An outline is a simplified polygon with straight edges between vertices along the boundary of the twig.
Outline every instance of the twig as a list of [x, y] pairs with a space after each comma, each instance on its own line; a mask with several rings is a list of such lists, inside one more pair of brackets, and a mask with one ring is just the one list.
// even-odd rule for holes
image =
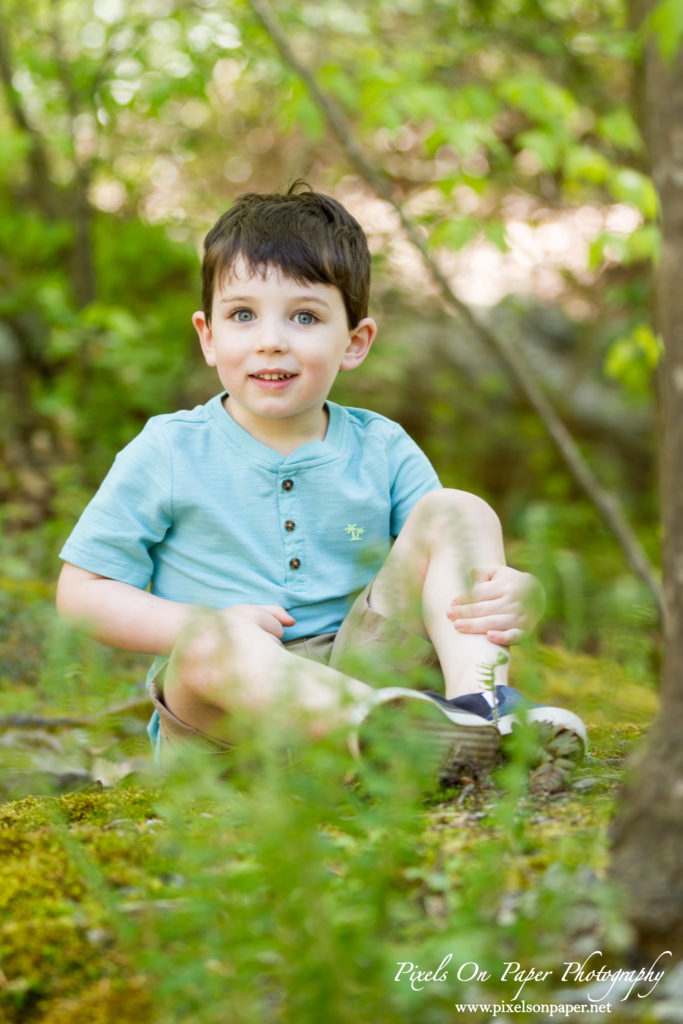
[[167, 912], [185, 908], [190, 904], [190, 900], [186, 897], [171, 897], [167, 898], [160, 898], [152, 900], [131, 900], [121, 903], [118, 908], [121, 913], [131, 915], [143, 914], [150, 911], [160, 911]]
[[[54, 57], [68, 113], [71, 155], [75, 171], [76, 185], [71, 194], [72, 215], [75, 229], [72, 251], [72, 271], [71, 276], [78, 307], [83, 308], [93, 302], [96, 296], [96, 278], [91, 233], [91, 207], [88, 197], [91, 180], [92, 160], [79, 158], [76, 134], [76, 127], [80, 109], [80, 98], [73, 79], [68, 61], [65, 57], [57, 1], [53, 0], [51, 7], [52, 18], [50, 32]], [[82, 365], [86, 362], [86, 349], [80, 348]]]
[[0, 1], [0, 77], [9, 112], [16, 127], [27, 136], [30, 142], [28, 161], [31, 174], [31, 185], [34, 197], [40, 204], [49, 219], [55, 219], [59, 214], [59, 206], [49, 174], [49, 159], [42, 136], [31, 124], [23, 107], [19, 93], [14, 85], [12, 61], [9, 37], [7, 31], [8, 21]]
[[145, 710], [152, 710], [149, 696], [131, 698], [130, 700], [109, 706], [96, 713], [86, 715], [47, 717], [33, 714], [13, 713], [0, 717], [0, 730], [10, 728], [50, 730], [54, 729], [95, 725], [104, 717], [127, 714]]
[[624, 516], [618, 498], [603, 487], [582, 454], [578, 446], [537, 383], [523, 356], [478, 319], [470, 308], [456, 296], [449, 282], [429, 251], [416, 223], [407, 215], [394, 197], [386, 176], [376, 170], [365, 156], [348, 129], [345, 118], [331, 97], [322, 91], [313, 75], [295, 55], [275, 16], [268, 0], [249, 0], [251, 6], [273, 41], [283, 59], [303, 81], [350, 160], [362, 176], [397, 213], [406, 236], [419, 251], [430, 274], [439, 288], [447, 306], [464, 320], [475, 334], [500, 360], [542, 422], [574, 479], [592, 502], [618, 541], [632, 570], [646, 583], [654, 598], [661, 617], [664, 609], [662, 590], [654, 568], [636, 534]]

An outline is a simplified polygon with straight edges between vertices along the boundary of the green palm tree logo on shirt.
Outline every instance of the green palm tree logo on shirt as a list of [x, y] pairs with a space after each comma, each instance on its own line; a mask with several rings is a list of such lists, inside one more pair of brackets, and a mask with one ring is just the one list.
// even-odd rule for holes
[[350, 535], [350, 539], [352, 542], [360, 540], [362, 536], [365, 532], [365, 528], [359, 527], [355, 524], [350, 524], [345, 528], [345, 532]]

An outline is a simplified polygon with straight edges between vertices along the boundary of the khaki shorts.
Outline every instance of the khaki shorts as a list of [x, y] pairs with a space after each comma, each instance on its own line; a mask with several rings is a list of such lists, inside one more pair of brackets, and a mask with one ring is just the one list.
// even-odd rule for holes
[[[428, 639], [406, 631], [394, 621], [379, 614], [370, 607], [369, 600], [372, 584], [372, 580], [355, 600], [338, 632], [306, 637], [286, 642], [284, 648], [297, 655], [324, 664], [375, 685], [401, 685], [401, 677], [405, 671], [413, 672], [418, 664], [432, 670], [440, 668], [435, 649]], [[159, 715], [162, 754], [181, 744], [213, 753], [223, 753], [231, 749], [231, 744], [211, 736], [181, 721], [166, 706], [163, 699], [163, 677], [168, 662], [164, 662], [149, 683], [150, 694], [155, 708]], [[371, 674], [363, 671], [364, 662], [372, 666]]]

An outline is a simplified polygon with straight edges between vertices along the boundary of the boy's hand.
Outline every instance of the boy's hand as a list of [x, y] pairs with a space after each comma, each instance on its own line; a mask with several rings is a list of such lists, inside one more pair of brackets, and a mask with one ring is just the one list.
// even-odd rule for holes
[[265, 606], [249, 604], [242, 604], [225, 608], [223, 613], [229, 616], [235, 615], [243, 619], [253, 622], [278, 639], [282, 637], [285, 626], [292, 626], [296, 621], [282, 606]]
[[540, 618], [545, 604], [545, 596], [541, 583], [532, 575], [504, 566], [493, 566], [472, 571], [473, 586], [469, 592], [453, 600], [446, 614], [458, 631], [465, 633], [485, 634], [491, 642], [506, 646], [515, 643], [532, 630]]

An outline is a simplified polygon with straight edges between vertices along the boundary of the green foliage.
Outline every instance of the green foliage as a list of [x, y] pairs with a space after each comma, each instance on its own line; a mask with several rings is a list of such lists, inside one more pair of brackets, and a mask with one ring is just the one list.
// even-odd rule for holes
[[[500, 368], [485, 361], [459, 325], [430, 305], [415, 265], [397, 277], [396, 229], [373, 226], [375, 301], [384, 325], [363, 373], [339, 382], [334, 397], [395, 416], [427, 450], [446, 483], [483, 493], [501, 511], [514, 563], [541, 577], [549, 600], [542, 638], [567, 645], [523, 654], [516, 670], [526, 692], [575, 706], [587, 717], [596, 742], [575, 789], [547, 804], [529, 799], [529, 748], [501, 770], [495, 789], [468, 783], [439, 802], [422, 803], [405, 786], [374, 802], [346, 779], [348, 759], [340, 746], [308, 748], [267, 733], [236, 753], [227, 779], [198, 764], [179, 765], [166, 782], [19, 801], [0, 810], [0, 983], [2, 1021], [258, 1022], [451, 1020], [454, 991], [440, 986], [418, 994], [392, 982], [399, 960], [435, 967], [444, 953], [494, 969], [508, 959], [543, 956], [556, 965], [589, 934], [619, 950], [624, 927], [605, 885], [606, 828], [624, 750], [653, 714], [657, 624], [652, 602], [572, 484], [533, 416], [513, 397]], [[150, 415], [204, 400], [217, 383], [201, 372], [189, 318], [198, 301], [197, 241], [234, 195], [248, 188], [278, 189], [300, 174], [382, 221], [294, 70], [285, 67], [249, 4], [90, 3], [4, 0], [0, 43], [10, 71], [0, 101], [0, 498], [2, 712], [88, 713], [138, 694], [145, 665], [64, 633], [53, 620], [51, 588], [59, 545], [116, 453]], [[583, 382], [601, 385], [600, 402], [619, 398], [622, 422], [651, 408], [650, 377], [659, 349], [648, 325], [648, 263], [657, 256], [656, 194], [642, 167], [644, 149], [629, 102], [632, 61], [640, 45], [619, 0], [575, 0], [291, 2], [276, 11], [296, 51], [341, 108], [358, 143], [421, 223], [439, 260], [468, 259], [475, 243], [516, 252], [507, 228], [521, 218], [530, 230], [575, 214], [600, 219], [580, 259], [558, 269], [552, 300], [562, 312], [558, 331], [542, 314], [508, 302], [492, 315], [505, 334], [542, 336], [533, 352], [554, 398], [610, 487], [622, 494], [653, 556], [658, 546], [649, 420], [635, 437], [581, 416], [568, 400]], [[107, 772], [150, 771], [142, 721], [59, 733], [5, 733], [3, 785], [44, 792]], [[663, 0], [650, 23], [669, 57], [680, 42], [681, 0]], [[492, 996], [473, 984], [466, 998]]]
[[[99, 480], [112, 457], [148, 415], [202, 399], [212, 385], [200, 374], [188, 316], [197, 303], [196, 248], [201, 233], [235, 193], [247, 187], [277, 188], [299, 174], [343, 191], [348, 160], [331, 142], [325, 121], [293, 69], [286, 67], [247, 2], [157, 8], [141, 2], [122, 8], [76, 1], [61, 9], [38, 0], [23, 4], [6, 0], [5, 46], [14, 84], [0, 109], [1, 247], [12, 259], [0, 264], [0, 311], [12, 354], [0, 432], [3, 447], [18, 430], [21, 452], [11, 452], [0, 488], [4, 496], [17, 490], [22, 460], [45, 479], [44, 497], [17, 501], [10, 521], [29, 526], [58, 511], [65, 484], [64, 465], [80, 465], [71, 486]], [[648, 321], [642, 264], [656, 254], [655, 194], [641, 170], [642, 144], [628, 103], [630, 64], [638, 39], [626, 29], [623, 6], [614, 0], [444, 4], [371, 2], [344, 8], [328, 0], [324, 3], [279, 4], [277, 13], [296, 50], [340, 107], [364, 152], [395, 181], [397, 194], [414, 206], [438, 258], [448, 250], [466, 257], [474, 242], [508, 250], [509, 203], [524, 197], [527, 221], [588, 206], [608, 212], [616, 202], [633, 213], [624, 227], [604, 229], [590, 243], [585, 272], [563, 271], [565, 287], [557, 302], [585, 303], [586, 275], [591, 276], [592, 366], [601, 372], [607, 349]], [[375, 300], [392, 299], [391, 231], [379, 237]], [[407, 417], [417, 439], [436, 452], [442, 423], [426, 413]], [[366, 366], [368, 405], [383, 401], [384, 369], [376, 359]], [[42, 430], [53, 438], [48, 467], [26, 453]], [[420, 300], [420, 286], [408, 281], [403, 291], [403, 316]], [[611, 378], [634, 390], [625, 369]], [[498, 443], [495, 428], [482, 442], [490, 450]], [[474, 476], [472, 486], [487, 491], [489, 480]], [[476, 396], [479, 407], [489, 401], [485, 387]], [[32, 130], [22, 129], [16, 104]], [[640, 350], [630, 348], [639, 374]], [[433, 403], [454, 400], [441, 392]]]
[[[54, 798], [29, 798], [0, 808], [0, 909], [0, 948], [6, 982], [0, 990], [0, 1015], [9, 1024], [33, 1015], [44, 1021], [123, 1022], [284, 1022], [374, 1020], [442, 1022], [451, 1018], [454, 1001], [508, 999], [511, 990], [499, 980], [503, 961], [517, 960], [556, 970], [589, 939], [619, 959], [629, 937], [617, 901], [602, 877], [606, 854], [606, 827], [619, 775], [609, 759], [615, 748], [601, 741], [581, 774], [580, 787], [550, 802], [528, 797], [528, 753], [521, 736], [515, 758], [499, 769], [496, 784], [472, 784], [425, 801], [409, 795], [398, 779], [382, 800], [372, 800], [348, 779], [348, 757], [337, 740], [308, 745], [269, 726], [231, 752], [222, 778], [215, 758], [185, 756], [155, 784], [88, 789]], [[454, 966], [445, 982], [416, 991], [393, 980], [403, 961], [433, 970], [450, 952]], [[456, 966], [474, 961], [493, 975], [487, 983], [456, 981]], [[624, 703], [618, 712], [623, 734], [619, 756], [636, 735]], [[533, 985], [534, 999], [551, 1000], [551, 988]], [[601, 675], [597, 686], [603, 697], [615, 684]]]
[[678, 53], [683, 35], [683, 3], [679, 0], [659, 0], [647, 17], [642, 27], [645, 34], [653, 33], [663, 58], [668, 61], [672, 61]]
[[636, 325], [630, 336], [619, 338], [613, 342], [608, 353], [605, 367], [607, 374], [620, 381], [633, 392], [645, 395], [649, 393], [651, 376], [658, 363], [663, 351], [661, 341], [656, 337], [648, 324]]

